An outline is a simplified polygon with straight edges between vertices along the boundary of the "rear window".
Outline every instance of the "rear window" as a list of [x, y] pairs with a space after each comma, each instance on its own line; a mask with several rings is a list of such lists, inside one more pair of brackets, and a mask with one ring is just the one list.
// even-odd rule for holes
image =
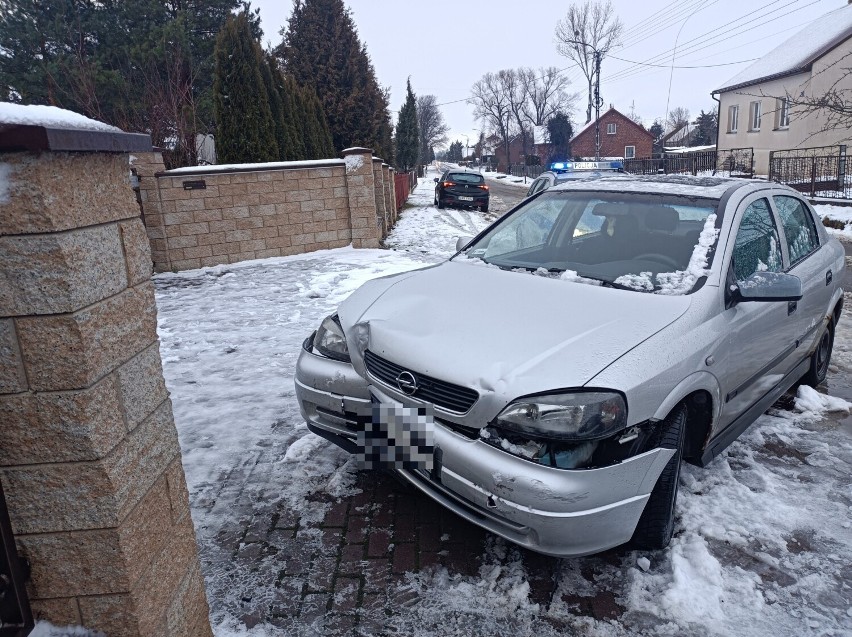
[[448, 176], [448, 181], [452, 181], [457, 183], [474, 184], [480, 184], [485, 182], [483, 176], [477, 173], [450, 173]]

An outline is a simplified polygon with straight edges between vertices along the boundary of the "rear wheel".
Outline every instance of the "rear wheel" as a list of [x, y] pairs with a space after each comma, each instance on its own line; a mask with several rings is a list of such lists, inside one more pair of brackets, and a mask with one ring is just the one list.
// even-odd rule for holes
[[681, 404], [671, 412], [659, 426], [659, 447], [676, 450], [662, 472], [653, 490], [637, 525], [630, 543], [633, 548], [648, 550], [656, 550], [665, 548], [671, 540], [673, 533], [678, 484], [686, 426], [687, 412], [686, 406]]
[[487, 204], [485, 205], [480, 207], [481, 212], [486, 213], [489, 211], [489, 205]]
[[439, 209], [443, 209], [445, 208], [445, 204], [443, 200], [439, 197], [437, 201], [437, 206]]
[[801, 381], [804, 384], [815, 387], [824, 382], [827, 375], [833, 348], [834, 330], [833, 320], [829, 322], [824, 328], [816, 349], [811, 357], [810, 368]]

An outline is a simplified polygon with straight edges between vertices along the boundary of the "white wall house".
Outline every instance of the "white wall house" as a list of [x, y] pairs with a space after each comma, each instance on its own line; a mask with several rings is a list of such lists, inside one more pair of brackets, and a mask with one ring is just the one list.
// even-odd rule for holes
[[768, 175], [770, 151], [844, 144], [852, 142], [852, 129], [823, 130], [826, 126], [826, 116], [818, 113], [804, 113], [794, 103], [799, 99], [823, 95], [831, 89], [848, 92], [852, 100], [852, 18], [852, 6], [848, 5], [820, 17], [773, 50], [758, 60], [713, 92], [719, 101], [718, 150], [754, 147], [756, 175]]

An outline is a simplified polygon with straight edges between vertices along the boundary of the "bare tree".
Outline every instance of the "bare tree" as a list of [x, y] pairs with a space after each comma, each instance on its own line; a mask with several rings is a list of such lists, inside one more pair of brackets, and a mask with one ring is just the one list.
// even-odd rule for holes
[[513, 123], [513, 116], [510, 97], [513, 85], [517, 80], [514, 71], [502, 70], [496, 73], [487, 73], [473, 85], [468, 103], [474, 105], [474, 116], [478, 119], [482, 119], [490, 129], [498, 135], [501, 141], [505, 145], [507, 161], [509, 157], [509, 146]]
[[422, 95], [417, 97], [416, 103], [421, 145], [420, 151], [421, 163], [426, 166], [431, 160], [431, 152], [434, 147], [446, 144], [449, 128], [445, 123], [441, 112], [437, 104], [437, 98], [433, 95]]
[[536, 71], [530, 68], [522, 68], [518, 70], [519, 77], [524, 87], [527, 98], [525, 113], [527, 120], [534, 126], [544, 126], [549, 119], [557, 112], [569, 114], [574, 110], [574, 105], [578, 97], [577, 93], [567, 93], [571, 82], [559, 72], [561, 71], [554, 67], [540, 68]]
[[558, 52], [576, 63], [584, 74], [588, 84], [587, 123], [591, 121], [593, 106], [593, 80], [595, 72], [595, 58], [596, 52], [602, 60], [612, 47], [617, 44], [623, 30], [623, 25], [615, 14], [610, 0], [586, 0], [582, 4], [576, 3], [571, 5], [565, 17], [557, 23], [555, 34]]
[[690, 122], [690, 113], [688, 109], [684, 107], [675, 107], [669, 111], [665, 124], [669, 133], [676, 131]]

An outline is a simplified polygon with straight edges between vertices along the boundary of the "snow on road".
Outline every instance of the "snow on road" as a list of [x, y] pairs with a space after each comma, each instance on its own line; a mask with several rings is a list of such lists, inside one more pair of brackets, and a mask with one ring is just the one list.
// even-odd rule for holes
[[[683, 467], [676, 534], [669, 549], [659, 552], [610, 551], [604, 555], [572, 560], [541, 560], [552, 567], [553, 600], [546, 608], [529, 600], [534, 575], [519, 548], [491, 537], [480, 557], [480, 575], [472, 578], [438, 568], [410, 574], [405, 585], [418, 600], [388, 619], [390, 629], [401, 634], [770, 635], [817, 635], [838, 637], [852, 634], [852, 426], [846, 402], [802, 389], [794, 410], [773, 409], [706, 469]], [[258, 498], [278, 498], [304, 516], [320, 516], [328, 505], [308, 496], [319, 491], [337, 497], [352, 493], [356, 466], [345, 453], [307, 432], [295, 400], [292, 377], [302, 341], [362, 281], [439, 262], [454, 252], [455, 236], [476, 234], [487, 222], [480, 213], [435, 209], [431, 204], [433, 182], [423, 179], [386, 243], [391, 250], [340, 249], [156, 276], [160, 339], [165, 375], [172, 397], [217, 637], [285, 635], [265, 623], [249, 629], [236, 621], [234, 581], [255, 586], [257, 596], [272, 595], [273, 584], [259, 564], [259, 573], [234, 573], [226, 555], [217, 554], [213, 539], [225, 529], [241, 504], [237, 496], [216, 488], [223, 476], [250, 470], [262, 449], [277, 459]], [[852, 340], [844, 317], [838, 330], [828, 390], [852, 399]], [[604, 600], [619, 611], [612, 617], [577, 612], [589, 600]]]

